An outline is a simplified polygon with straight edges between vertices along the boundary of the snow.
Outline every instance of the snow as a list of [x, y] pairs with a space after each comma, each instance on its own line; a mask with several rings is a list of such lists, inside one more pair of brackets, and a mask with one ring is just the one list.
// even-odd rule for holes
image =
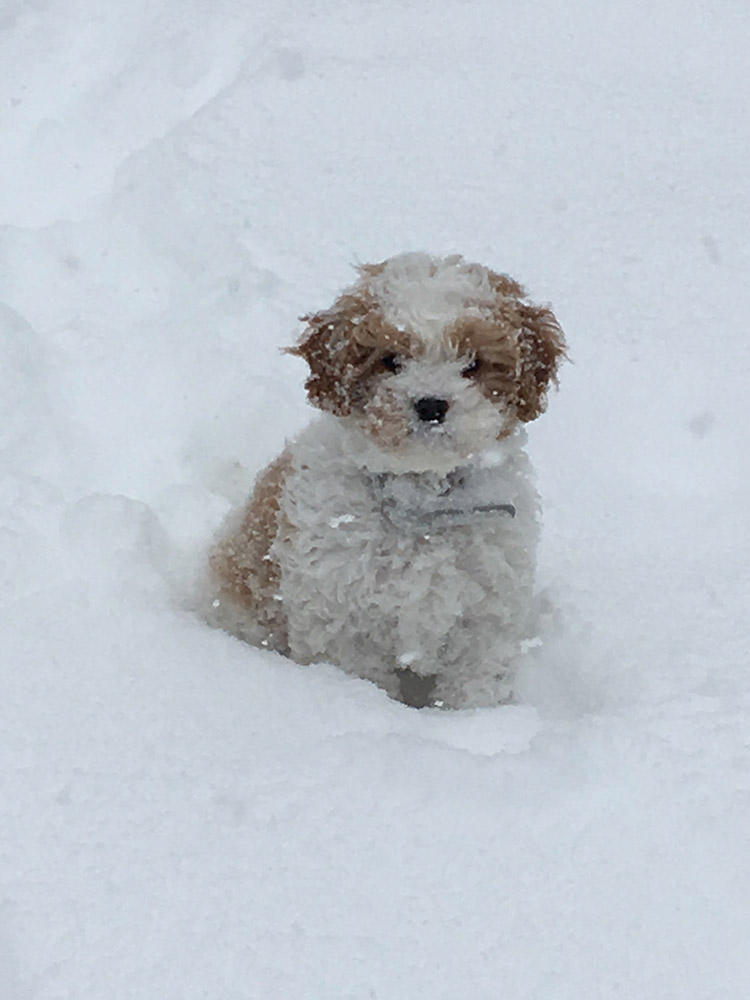
[[[0, 12], [0, 634], [3, 703], [0, 730], [0, 996], [9, 1000], [425, 998], [736, 1000], [750, 990], [745, 924], [750, 887], [750, 697], [747, 692], [750, 486], [744, 413], [750, 358], [750, 206], [747, 185], [750, 14], [741, 3], [595, 2], [311, 2], [7, 0]], [[330, 667], [301, 668], [209, 629], [190, 611], [190, 589], [212, 531], [264, 464], [307, 419], [301, 362], [282, 355], [304, 311], [323, 307], [354, 277], [349, 264], [420, 249], [466, 255], [519, 278], [536, 300], [551, 300], [570, 341], [572, 361], [529, 439], [545, 508], [540, 578], [550, 601], [551, 637], [530, 652], [516, 706], [464, 713], [411, 710]]]

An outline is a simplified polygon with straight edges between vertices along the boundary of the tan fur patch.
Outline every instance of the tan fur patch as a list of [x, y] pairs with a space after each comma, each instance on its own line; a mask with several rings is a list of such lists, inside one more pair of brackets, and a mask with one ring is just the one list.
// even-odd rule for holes
[[487, 275], [490, 285], [497, 293], [499, 297], [507, 299], [515, 299], [519, 300], [526, 297], [526, 292], [523, 286], [508, 275], [492, 271], [488, 269]]
[[405, 409], [403, 403], [394, 393], [386, 382], [368, 401], [365, 408], [367, 416], [367, 428], [370, 435], [382, 447], [386, 449], [397, 449], [409, 435], [411, 424], [411, 409]]
[[367, 290], [363, 289], [345, 293], [337, 299], [331, 309], [301, 317], [307, 325], [299, 344], [287, 350], [290, 354], [301, 357], [308, 363], [310, 374], [305, 384], [310, 401], [316, 406], [340, 416], [346, 416], [361, 408], [367, 396], [366, 386], [370, 378], [376, 373], [380, 359], [387, 353], [402, 353], [409, 349], [409, 337], [384, 320]]
[[277, 599], [280, 577], [279, 565], [269, 556], [270, 548], [280, 528], [280, 501], [285, 479], [291, 468], [291, 456], [287, 449], [263, 471], [256, 480], [253, 494], [238, 523], [213, 549], [210, 558], [211, 566], [221, 586], [219, 601], [227, 601], [244, 609], [267, 632], [266, 641], [269, 648], [284, 652], [287, 646], [287, 629], [281, 602]]
[[566, 349], [563, 333], [554, 315], [549, 308], [521, 301], [525, 294], [523, 287], [508, 276], [490, 273], [491, 283], [499, 294], [491, 320], [469, 318], [458, 321], [448, 334], [460, 354], [469, 354], [479, 362], [476, 373], [472, 377], [488, 399], [495, 403], [504, 402], [512, 406], [518, 419], [525, 422], [535, 419], [546, 408], [546, 394], [550, 384], [556, 383], [557, 369]]
[[516, 421], [514, 402], [517, 390], [517, 376], [519, 365], [519, 351], [516, 325], [503, 319], [491, 319], [470, 318], [456, 323], [449, 332], [449, 336], [459, 356], [473, 359], [477, 366], [475, 373], [467, 374], [487, 399], [499, 408], [508, 408], [508, 417], [499, 436], [504, 437], [512, 431]]
[[551, 384], [557, 384], [557, 372], [560, 362], [566, 355], [566, 347], [563, 332], [555, 316], [549, 308], [521, 302], [519, 310], [523, 324], [519, 332], [520, 368], [515, 405], [519, 419], [525, 422], [533, 420], [545, 410], [547, 401], [547, 390]]

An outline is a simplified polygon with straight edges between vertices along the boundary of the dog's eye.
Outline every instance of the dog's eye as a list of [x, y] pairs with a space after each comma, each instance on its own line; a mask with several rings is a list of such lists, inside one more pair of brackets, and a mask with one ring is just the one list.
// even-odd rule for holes
[[462, 375], [466, 377], [471, 377], [478, 373], [482, 366], [480, 358], [476, 358], [462, 370]]
[[382, 357], [381, 362], [382, 366], [387, 370], [391, 372], [398, 372], [401, 368], [401, 361], [398, 355], [394, 354], [387, 354]]

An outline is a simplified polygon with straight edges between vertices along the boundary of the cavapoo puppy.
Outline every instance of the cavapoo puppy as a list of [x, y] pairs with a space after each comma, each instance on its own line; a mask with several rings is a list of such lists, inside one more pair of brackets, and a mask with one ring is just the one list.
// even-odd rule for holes
[[515, 280], [457, 256], [441, 258], [411, 252], [359, 269], [359, 278], [327, 309], [302, 317], [307, 327], [292, 352], [310, 366], [306, 386], [310, 402], [322, 412], [259, 477], [247, 506], [232, 516], [212, 552], [213, 622], [256, 645], [281, 652], [301, 664], [327, 662], [373, 682], [407, 704], [456, 708], [497, 704], [509, 697], [513, 663], [528, 635], [538, 523], [538, 500], [532, 481], [522, 425], [540, 415], [565, 350], [563, 334], [551, 310], [528, 302], [523, 288]]

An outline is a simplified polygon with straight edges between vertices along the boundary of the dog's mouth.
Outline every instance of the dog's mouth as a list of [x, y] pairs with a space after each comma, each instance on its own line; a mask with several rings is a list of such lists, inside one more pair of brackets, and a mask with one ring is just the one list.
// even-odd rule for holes
[[497, 438], [497, 429], [492, 426], [488, 429], [471, 426], [462, 426], [462, 422], [449, 419], [441, 423], [415, 421], [402, 411], [403, 415], [393, 414], [383, 421], [369, 420], [358, 428], [364, 433], [359, 439], [362, 463], [374, 471], [409, 472], [426, 472], [432, 470], [444, 473], [456, 468], [495, 442]]
[[410, 425], [410, 432], [409, 436], [417, 440], [428, 442], [441, 440], [451, 436], [451, 428], [444, 422], [434, 422], [412, 421]]

